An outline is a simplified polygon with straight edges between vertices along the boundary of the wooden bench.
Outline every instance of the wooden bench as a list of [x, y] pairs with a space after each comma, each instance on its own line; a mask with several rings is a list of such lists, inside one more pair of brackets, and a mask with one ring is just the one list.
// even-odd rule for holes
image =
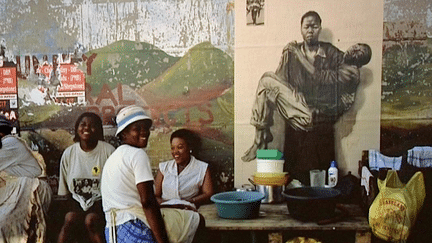
[[[206, 227], [213, 235], [219, 233], [237, 231], [247, 231], [254, 235], [257, 232], [264, 232], [268, 234], [267, 238], [269, 243], [281, 243], [291, 239], [287, 237], [289, 232], [295, 232], [306, 237], [310, 237], [313, 235], [327, 234], [331, 237], [335, 237], [334, 239], [342, 237], [343, 233], [352, 233], [355, 239], [340, 241], [343, 242], [351, 242], [362, 243], [371, 242], [371, 233], [367, 219], [363, 215], [361, 209], [358, 205], [350, 204], [337, 205], [344, 207], [344, 211], [349, 212], [345, 217], [339, 219], [338, 221], [325, 224], [319, 224], [315, 222], [303, 222], [292, 218], [289, 214], [286, 204], [261, 204], [259, 217], [255, 219], [237, 220], [220, 218], [217, 213], [216, 205], [215, 204], [204, 205], [199, 208], [199, 212], [205, 217]], [[252, 236], [252, 242], [254, 242], [256, 237]], [[216, 242], [215, 237], [213, 237], [214, 242]], [[335, 240], [329, 242], [339, 242]]]

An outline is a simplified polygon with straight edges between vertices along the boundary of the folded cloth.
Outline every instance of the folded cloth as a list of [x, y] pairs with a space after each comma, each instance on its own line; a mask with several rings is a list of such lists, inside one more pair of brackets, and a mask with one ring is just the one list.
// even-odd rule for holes
[[369, 196], [369, 189], [370, 191], [369, 181], [370, 177], [373, 177], [372, 173], [370, 172], [366, 166], [364, 166], [362, 167], [361, 182], [361, 186], [364, 186], [366, 191], [366, 195]]
[[426, 146], [418, 146], [408, 150], [407, 159], [407, 163], [413, 166], [424, 168], [432, 167], [432, 147]]
[[400, 170], [402, 162], [402, 156], [396, 157], [390, 157], [383, 155], [378, 151], [374, 150], [369, 150], [369, 169], [371, 170], [375, 170], [379, 171], [380, 168], [390, 168], [393, 170]]

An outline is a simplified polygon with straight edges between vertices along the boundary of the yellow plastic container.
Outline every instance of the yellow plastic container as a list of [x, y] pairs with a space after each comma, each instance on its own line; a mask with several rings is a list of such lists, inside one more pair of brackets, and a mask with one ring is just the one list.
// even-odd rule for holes
[[257, 172], [255, 172], [253, 176], [253, 180], [255, 184], [264, 185], [273, 185], [277, 186], [284, 185], [288, 182], [289, 178], [289, 174], [287, 172], [277, 173]]

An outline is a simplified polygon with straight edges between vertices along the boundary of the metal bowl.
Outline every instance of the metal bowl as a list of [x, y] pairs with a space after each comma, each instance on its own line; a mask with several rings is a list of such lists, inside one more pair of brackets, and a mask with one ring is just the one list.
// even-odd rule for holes
[[255, 187], [256, 187], [256, 191], [258, 191], [264, 194], [265, 196], [261, 201], [262, 203], [266, 203], [273, 204], [280, 203], [284, 202], [284, 196], [283, 198], [282, 193], [285, 189], [285, 186], [283, 185], [279, 186], [271, 185], [262, 185], [256, 184]]

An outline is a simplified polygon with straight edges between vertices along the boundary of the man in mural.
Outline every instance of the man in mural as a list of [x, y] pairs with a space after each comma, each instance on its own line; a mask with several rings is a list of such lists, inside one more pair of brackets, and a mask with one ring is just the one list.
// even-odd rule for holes
[[[274, 136], [270, 131], [272, 113], [275, 109], [287, 122], [291, 130], [286, 139], [285, 146], [290, 154], [294, 150], [303, 151], [305, 146], [309, 151], [304, 151], [312, 161], [307, 165], [298, 161], [299, 158], [304, 156], [295, 155], [289, 166], [295, 171], [297, 166], [303, 168], [298, 170], [304, 171], [314, 168], [327, 167], [329, 162], [334, 159], [334, 151], [333, 126], [337, 119], [352, 106], [356, 90], [359, 83], [359, 72], [358, 68], [368, 63], [371, 57], [371, 48], [365, 44], [355, 44], [344, 53], [329, 43], [319, 41], [318, 39], [321, 29], [321, 18], [316, 12], [310, 11], [303, 15], [301, 21], [301, 31], [304, 41], [300, 43], [291, 42], [284, 48], [282, 58], [276, 72], [266, 72], [259, 81], [256, 99], [252, 111], [251, 124], [256, 127], [256, 131], [254, 143], [241, 159], [246, 162], [255, 159], [257, 149], [265, 149]], [[322, 153], [318, 150], [327, 150]], [[308, 138], [313, 134], [313, 139]], [[322, 146], [318, 143], [326, 144]]]

